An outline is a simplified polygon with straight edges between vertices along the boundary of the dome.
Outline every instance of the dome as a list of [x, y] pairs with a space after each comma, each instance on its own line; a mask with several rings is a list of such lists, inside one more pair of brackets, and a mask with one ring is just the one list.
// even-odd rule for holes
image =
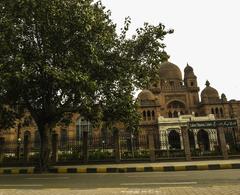
[[160, 66], [159, 75], [161, 79], [168, 80], [182, 80], [182, 75], [181, 71], [178, 66], [170, 62], [166, 61], [167, 62], [163, 62]]
[[144, 89], [146, 90], [143, 90], [139, 93], [138, 98], [138, 99], [143, 100], [155, 100], [155, 97], [151, 91]]
[[194, 73], [193, 69], [191, 66], [190, 67], [188, 63], [184, 70], [184, 77], [187, 78], [195, 78], [196, 77]]
[[193, 68], [191, 66], [190, 67], [188, 63], [184, 70], [185, 73], [192, 72], [193, 72]]
[[206, 82], [206, 87], [204, 89], [201, 93], [201, 97], [204, 98], [219, 98], [219, 96], [218, 92], [215, 88], [211, 87], [209, 81]]

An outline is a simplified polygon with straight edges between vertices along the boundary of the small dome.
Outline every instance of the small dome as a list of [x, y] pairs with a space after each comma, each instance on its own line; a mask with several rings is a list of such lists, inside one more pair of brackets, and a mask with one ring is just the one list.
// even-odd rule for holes
[[185, 73], [189, 72], [193, 72], [193, 68], [190, 66], [189, 66], [188, 62], [187, 65], [184, 70]]
[[154, 94], [150, 91], [145, 89], [146, 90], [142, 90], [138, 95], [138, 99], [143, 100], [155, 100], [155, 98]]
[[187, 78], [196, 78], [195, 74], [194, 73], [193, 69], [191, 66], [190, 67], [188, 63], [184, 70], [184, 77]]
[[166, 61], [167, 62], [163, 62], [160, 66], [159, 75], [161, 79], [168, 80], [182, 80], [182, 75], [181, 71], [178, 66], [170, 62]]
[[206, 87], [204, 89], [201, 93], [201, 97], [204, 98], [215, 98], [219, 99], [219, 95], [217, 90], [215, 88], [211, 87], [209, 81], [206, 82]]

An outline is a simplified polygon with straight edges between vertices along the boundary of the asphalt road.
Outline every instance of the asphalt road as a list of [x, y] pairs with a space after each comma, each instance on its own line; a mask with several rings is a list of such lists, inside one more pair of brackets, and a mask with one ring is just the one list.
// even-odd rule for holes
[[224, 186], [240, 186], [240, 170], [216, 170], [212, 171], [188, 171], [170, 172], [126, 173], [116, 173], [82, 174], [40, 174], [18, 175], [0, 175], [0, 189], [55, 189], [64, 188], [73, 189], [90, 190], [108, 188], [114, 188], [135, 189], [137, 188], [144, 189], [142, 188], [149, 189], [164, 187], [201, 187]]

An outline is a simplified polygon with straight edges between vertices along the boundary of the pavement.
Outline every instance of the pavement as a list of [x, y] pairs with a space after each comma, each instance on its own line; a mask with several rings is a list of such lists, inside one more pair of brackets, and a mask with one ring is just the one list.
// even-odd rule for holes
[[[117, 173], [140, 172], [159, 172], [182, 171], [187, 171], [208, 170], [231, 169], [240, 169], [240, 159], [235, 159], [233, 160], [219, 160], [197, 161], [171, 162], [146, 163], [139, 163], [117, 164], [107, 164], [89, 165], [55, 166], [54, 166], [49, 169], [49, 173], [107, 173]], [[38, 173], [33, 167], [5, 167], [0, 169], [0, 174], [27, 174]]]

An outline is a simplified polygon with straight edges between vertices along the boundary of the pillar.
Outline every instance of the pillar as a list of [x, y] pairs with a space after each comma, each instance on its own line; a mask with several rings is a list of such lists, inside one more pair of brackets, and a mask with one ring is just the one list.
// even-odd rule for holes
[[191, 160], [191, 154], [190, 145], [188, 131], [187, 127], [183, 126], [184, 127], [181, 127], [182, 140], [183, 140], [184, 149], [186, 160], [189, 161]]
[[217, 130], [218, 138], [221, 151], [224, 159], [228, 159], [228, 153], [226, 143], [224, 129], [223, 127], [218, 127]]
[[180, 138], [181, 150], [185, 149], [184, 148], [183, 139], [181, 132], [179, 132]]
[[155, 153], [155, 147], [154, 140], [154, 136], [152, 132], [151, 131], [148, 135], [149, 150], [150, 156], [150, 160], [151, 162], [155, 162], [156, 158]]
[[56, 133], [55, 132], [52, 136], [52, 162], [54, 163], [58, 162], [58, 134]]
[[86, 163], [88, 162], [88, 132], [87, 131], [83, 131], [83, 162]]
[[197, 135], [197, 131], [193, 131], [194, 136], [195, 148], [198, 149], [199, 149], [198, 140]]

